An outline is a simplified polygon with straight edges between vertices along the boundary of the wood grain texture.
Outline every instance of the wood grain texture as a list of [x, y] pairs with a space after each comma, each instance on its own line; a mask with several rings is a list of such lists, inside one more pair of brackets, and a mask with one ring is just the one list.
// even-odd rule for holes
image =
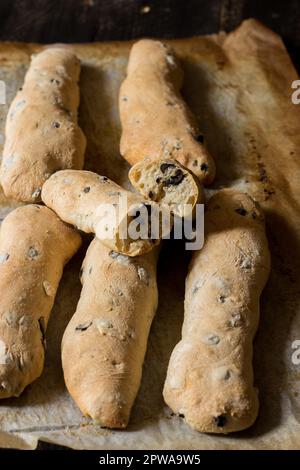
[[220, 30], [231, 31], [241, 23], [243, 19], [252, 17], [259, 20], [282, 36], [295, 64], [299, 70], [300, 64], [299, 54], [300, 48], [300, 28], [299, 15], [300, 9], [298, 0], [262, 0], [258, 2], [251, 0], [108, 0], [65, 0], [61, 1], [39, 0], [0, 0], [0, 40], [47, 43], [64, 42], [69, 43], [120, 40], [128, 40], [142, 37], [179, 38], [203, 34], [215, 33]]

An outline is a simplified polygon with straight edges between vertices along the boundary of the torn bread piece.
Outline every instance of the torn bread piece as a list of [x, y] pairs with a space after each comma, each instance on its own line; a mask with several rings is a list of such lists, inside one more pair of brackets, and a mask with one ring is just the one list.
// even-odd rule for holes
[[95, 237], [87, 251], [81, 270], [82, 291], [76, 310], [65, 331], [62, 342], [62, 360], [65, 382], [68, 390], [84, 415], [88, 415], [103, 426], [111, 428], [123, 428], [127, 426], [131, 410], [141, 382], [142, 370], [150, 328], [157, 308], [158, 294], [156, 279], [156, 268], [158, 253], [158, 247], [145, 255], [132, 258], [111, 250], [103, 244]]
[[252, 345], [259, 321], [259, 300], [270, 273], [270, 256], [265, 230], [264, 217], [257, 204], [247, 195], [228, 188], [220, 191], [210, 199], [205, 217], [205, 243], [203, 249], [193, 255], [186, 281], [184, 324], [182, 330], [182, 338], [173, 351], [170, 360], [163, 393], [165, 401], [175, 413], [182, 414], [189, 425], [198, 431], [213, 433], [228, 433], [245, 429], [252, 425], [256, 419], [259, 405], [257, 390], [253, 384]]
[[173, 214], [179, 217], [185, 217], [192, 216], [196, 204], [204, 201], [204, 192], [198, 180], [193, 174], [174, 159], [146, 159], [135, 164], [129, 171], [129, 178], [131, 183], [144, 197], [154, 201], [168, 205]]

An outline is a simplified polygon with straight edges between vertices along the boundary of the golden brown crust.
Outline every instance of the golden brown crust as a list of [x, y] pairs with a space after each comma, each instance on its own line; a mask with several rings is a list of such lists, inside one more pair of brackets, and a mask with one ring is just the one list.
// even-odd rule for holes
[[[42, 189], [42, 199], [45, 204], [52, 209], [66, 222], [72, 224], [86, 233], [94, 233], [108, 247], [129, 256], [137, 256], [152, 250], [154, 246], [160, 243], [159, 232], [156, 238], [140, 238], [135, 239], [130, 237], [130, 224], [135, 218], [133, 214], [142, 213], [141, 217], [148, 217], [148, 210], [154, 207], [158, 209], [156, 204], [142, 199], [139, 195], [125, 190], [108, 178], [89, 171], [63, 170], [52, 175], [45, 183]], [[151, 218], [149, 216], [148, 225], [151, 231]], [[126, 222], [128, 230], [124, 226]]]
[[154, 40], [144, 39], [135, 43], [131, 49], [127, 71], [127, 76], [121, 85], [119, 97], [119, 108], [122, 127], [122, 133], [120, 145], [120, 152], [128, 162], [132, 165], [146, 158], [174, 158], [196, 175], [203, 184], [210, 184], [214, 178], [215, 172], [214, 161], [203, 144], [203, 135], [198, 128], [195, 118], [180, 95], [180, 90], [183, 80], [183, 72], [173, 50], [161, 42]]
[[103, 245], [96, 237], [89, 247], [83, 264], [81, 281], [83, 286], [80, 299], [75, 313], [68, 325], [64, 334], [62, 344], [62, 361], [65, 381], [69, 392], [84, 414], [90, 416], [105, 427], [122, 428], [127, 426], [131, 409], [140, 385], [144, 357], [146, 350], [149, 331], [157, 306], [156, 266], [157, 250], [143, 256], [132, 258], [113, 251]]
[[80, 62], [74, 53], [67, 49], [61, 48], [49, 48], [33, 57], [23, 85], [19, 90], [11, 104], [7, 117], [5, 133], [6, 135], [0, 174], [1, 183], [6, 196], [24, 202], [37, 202], [41, 200], [40, 196], [42, 184], [52, 173], [60, 169], [69, 168], [81, 169], [83, 165], [86, 140], [77, 123], [77, 113], [79, 102], [79, 90], [78, 83], [80, 71]]
[[0, 234], [0, 288], [1, 292], [0, 305], [0, 398], [20, 395], [26, 386], [39, 377], [43, 369], [45, 340], [44, 336], [60, 279], [62, 275], [64, 264], [72, 257], [79, 247], [81, 242], [81, 237], [74, 229], [64, 224], [53, 211], [45, 207], [37, 205], [28, 205], [16, 209], [7, 216], [2, 224]]
[[169, 364], [164, 390], [164, 397], [167, 404], [177, 413], [183, 414], [187, 423], [197, 430], [204, 432], [225, 433], [242, 430], [252, 425], [257, 416], [258, 410], [257, 392], [253, 385], [252, 354], [252, 342], [259, 322], [259, 299], [268, 277], [270, 269], [270, 258], [262, 213], [252, 199], [245, 194], [227, 189], [217, 193], [209, 202], [205, 218], [205, 227], [206, 237], [203, 249], [193, 255], [186, 281], [185, 314], [181, 340], [174, 349]]

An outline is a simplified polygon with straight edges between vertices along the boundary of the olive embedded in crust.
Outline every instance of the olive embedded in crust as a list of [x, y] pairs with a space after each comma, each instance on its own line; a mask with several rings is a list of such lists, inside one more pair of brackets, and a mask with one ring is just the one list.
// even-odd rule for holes
[[214, 424], [218, 427], [224, 428], [223, 427], [225, 426], [226, 422], [227, 421], [225, 416], [224, 415], [220, 415], [218, 416], [213, 418]]
[[[78, 123], [77, 115], [79, 104], [79, 94], [78, 81], [80, 73], [80, 62], [76, 55], [68, 48], [60, 47], [50, 47], [33, 56], [23, 84], [11, 104], [8, 112], [6, 126], [7, 130], [0, 171], [0, 181], [6, 196], [18, 201], [29, 203], [41, 202], [41, 189], [46, 179], [55, 171], [67, 168], [82, 169], [86, 144], [86, 139]], [[14, 157], [10, 150], [14, 148]]]
[[0, 398], [6, 398], [20, 395], [27, 386], [40, 376], [43, 370], [46, 344], [45, 337], [48, 322], [64, 266], [78, 249], [81, 243], [81, 237], [77, 231], [60, 220], [54, 212], [46, 207], [29, 204], [20, 207], [9, 213], [2, 223], [0, 234], [0, 291], [6, 295], [0, 295], [0, 341], [1, 353], [0, 380]]
[[[222, 189], [213, 195], [208, 203], [204, 217], [205, 235], [204, 247], [193, 253], [186, 281], [184, 308], [184, 325], [181, 339], [171, 354], [163, 394], [166, 403], [175, 413], [179, 410], [184, 410], [186, 422], [197, 431], [212, 433], [230, 433], [249, 428], [256, 420], [259, 406], [257, 390], [253, 384], [252, 348], [259, 317], [259, 299], [270, 272], [270, 256], [266, 234], [263, 214], [253, 199], [246, 194], [232, 189]], [[255, 211], [256, 217], [245, 217], [245, 212], [250, 215]]]
[[180, 184], [183, 180], [185, 176], [182, 171], [181, 169], [177, 169], [175, 173], [175, 175], [171, 176], [171, 177], [164, 181], [163, 186], [167, 186], [165, 187], [171, 186], [175, 186]]
[[[211, 184], [215, 176], [215, 165], [212, 157], [204, 144], [204, 137], [198, 128], [196, 118], [181, 95], [181, 89], [183, 85], [184, 73], [176, 54], [169, 46], [163, 47], [160, 41], [148, 39], [143, 39], [136, 42], [131, 48], [127, 69], [127, 75], [120, 88], [119, 101], [119, 108], [122, 127], [122, 133], [120, 143], [120, 153], [128, 162], [132, 166], [140, 162], [146, 157], [157, 160], [157, 159], [168, 158], [176, 160], [193, 173], [204, 186]], [[163, 165], [161, 170], [164, 174], [169, 165]], [[123, 96], [128, 97], [128, 101], [124, 102]], [[206, 165], [206, 169], [201, 168], [202, 163]]]

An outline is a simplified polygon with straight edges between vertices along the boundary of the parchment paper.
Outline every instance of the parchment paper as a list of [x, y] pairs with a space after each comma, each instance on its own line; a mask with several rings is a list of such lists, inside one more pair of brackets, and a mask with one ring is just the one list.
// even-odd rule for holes
[[[141, 388], [132, 413], [131, 423], [126, 431], [110, 431], [93, 424], [82, 416], [65, 389], [60, 362], [60, 342], [65, 326], [75, 310], [80, 291], [78, 274], [88, 241], [65, 270], [48, 328], [46, 365], [42, 376], [17, 399], [2, 400], [0, 404], [0, 446], [35, 449], [38, 439], [80, 449], [230, 449], [300, 448], [300, 365], [292, 365], [292, 342], [300, 337], [300, 154], [300, 107], [291, 103], [291, 83], [297, 75], [280, 38], [253, 20], [247, 20], [234, 33], [171, 41], [183, 62], [185, 73], [184, 95], [199, 119], [207, 137], [209, 149], [217, 161], [217, 178], [213, 187], [232, 186], [246, 190], [260, 202], [266, 211], [268, 236], [272, 254], [272, 273], [261, 302], [261, 322], [255, 345], [255, 380], [260, 392], [260, 415], [255, 425], [247, 431], [228, 436], [204, 435], [191, 430], [182, 419], [172, 415], [163, 402], [162, 389], [170, 352], [179, 339], [183, 313], [184, 280], [189, 254], [184, 252], [182, 242], [167, 243], [162, 252], [159, 267], [159, 308], [151, 332]], [[127, 187], [127, 166], [119, 154], [120, 127], [117, 104], [118, 89], [125, 72], [130, 43], [96, 43], [73, 46], [82, 61], [80, 122], [88, 141], [86, 168], [106, 175]], [[0, 106], [0, 143], [2, 148], [4, 125], [8, 106], [17, 89], [22, 83], [31, 53], [41, 50], [41, 45], [0, 43], [0, 78], [7, 84], [7, 105]], [[1, 194], [1, 218], [15, 206]]]

